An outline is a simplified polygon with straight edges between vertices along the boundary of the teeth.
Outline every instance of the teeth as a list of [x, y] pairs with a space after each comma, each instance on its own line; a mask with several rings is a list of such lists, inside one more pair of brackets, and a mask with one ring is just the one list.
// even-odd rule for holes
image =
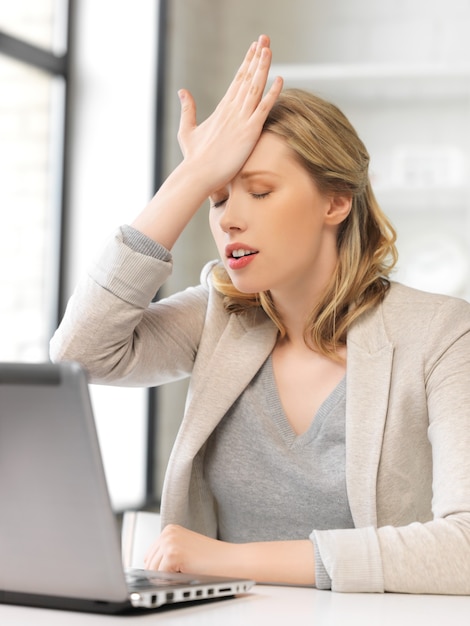
[[239, 258], [248, 255], [253, 254], [254, 252], [242, 249], [237, 249], [239, 250], [235, 250], [231, 253], [234, 258]]

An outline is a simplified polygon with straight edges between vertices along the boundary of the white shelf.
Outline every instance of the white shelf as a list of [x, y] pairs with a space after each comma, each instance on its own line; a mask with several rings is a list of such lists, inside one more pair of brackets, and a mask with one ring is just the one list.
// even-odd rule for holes
[[329, 98], [336, 98], [352, 100], [360, 100], [367, 99], [393, 101], [407, 99], [431, 99], [435, 101], [454, 99], [470, 99], [470, 66], [454, 67], [439, 65], [421, 65], [353, 64], [273, 64], [270, 74], [271, 79], [278, 75], [284, 77], [285, 87], [295, 87], [308, 89], [320, 94], [328, 94]]
[[435, 210], [452, 213], [456, 211], [462, 211], [466, 212], [468, 208], [468, 187], [432, 187], [427, 188], [415, 187], [389, 187], [373, 185], [374, 191], [378, 201], [387, 214], [391, 214], [395, 212], [407, 212], [411, 209], [419, 211], [428, 211]]

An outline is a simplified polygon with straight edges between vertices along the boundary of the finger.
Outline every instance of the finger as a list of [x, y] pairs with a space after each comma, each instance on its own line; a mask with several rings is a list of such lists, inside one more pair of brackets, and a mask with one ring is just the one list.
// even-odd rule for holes
[[149, 550], [148, 550], [144, 557], [144, 561], [143, 559], [145, 569], [151, 569], [150, 566], [153, 556], [153, 550], [151, 549]]
[[145, 569], [153, 571], [174, 572], [180, 571], [179, 561], [173, 550], [166, 550], [158, 548], [144, 560]]
[[267, 81], [272, 57], [272, 51], [268, 48], [263, 48], [260, 53], [257, 64], [254, 68], [251, 76], [247, 75], [245, 83], [245, 89], [240, 91], [240, 95], [243, 99], [241, 106], [241, 111], [250, 115], [258, 105], [262, 98]]
[[240, 85], [244, 79], [247, 71], [250, 66], [251, 62], [255, 55], [257, 47], [257, 42], [253, 42], [248, 50], [242, 63], [235, 75], [235, 76], [228, 88], [225, 96], [228, 100], [232, 100], [238, 92]]
[[155, 571], [159, 571], [162, 559], [162, 554], [157, 550], [147, 555], [144, 561], [145, 569]]
[[269, 39], [260, 38], [257, 45], [254, 55], [247, 70], [244, 75], [237, 93], [234, 97], [238, 101], [240, 108], [249, 95], [251, 101], [256, 93], [261, 96], [266, 83], [272, 55], [269, 45]]
[[253, 42], [248, 50], [242, 63], [233, 80], [226, 93], [226, 97], [230, 100], [234, 99], [239, 92], [241, 87], [243, 87], [247, 80], [247, 76], [251, 77], [253, 74], [259, 61], [262, 49], [270, 45], [269, 37], [265, 35], [261, 35], [256, 42]]
[[256, 46], [255, 53], [252, 58], [245, 76], [245, 83], [249, 84], [253, 77], [256, 73], [262, 60], [266, 58], [266, 54], [271, 52], [270, 49], [270, 41], [268, 37], [264, 35], [261, 35], [258, 40]]
[[270, 41], [268, 37], [264, 35], [261, 35], [256, 43], [255, 50], [247, 69], [248, 70], [245, 72], [244, 81], [249, 82], [255, 73], [261, 58], [265, 49], [270, 49]]
[[158, 571], [163, 572], [169, 572], [173, 573], [182, 571], [181, 567], [178, 561], [168, 555], [164, 555], [160, 562], [158, 567]]
[[158, 538], [148, 549], [144, 557], [144, 563], [145, 569], [158, 570], [159, 565], [162, 558], [162, 552], [160, 544], [160, 538]]
[[266, 94], [262, 99], [252, 114], [252, 121], [257, 124], [263, 124], [281, 92], [283, 87], [283, 81], [282, 77], [277, 76], [274, 80], [270, 88]]

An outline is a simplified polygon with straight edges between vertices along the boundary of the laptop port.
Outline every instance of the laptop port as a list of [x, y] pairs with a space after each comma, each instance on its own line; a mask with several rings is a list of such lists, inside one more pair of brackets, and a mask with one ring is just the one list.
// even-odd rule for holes
[[166, 593], [166, 600], [168, 601], [172, 601], [174, 598], [174, 594], [173, 592], [170, 592]]

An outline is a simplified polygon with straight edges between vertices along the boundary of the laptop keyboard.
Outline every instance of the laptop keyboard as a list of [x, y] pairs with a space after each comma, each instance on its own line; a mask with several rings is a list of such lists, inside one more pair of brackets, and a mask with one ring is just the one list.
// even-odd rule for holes
[[149, 586], [158, 587], [165, 587], [198, 582], [191, 577], [179, 575], [180, 576], [174, 576], [170, 574], [162, 572], [157, 572], [149, 570], [132, 569], [125, 572], [126, 580], [128, 587], [134, 590], [148, 588]]

